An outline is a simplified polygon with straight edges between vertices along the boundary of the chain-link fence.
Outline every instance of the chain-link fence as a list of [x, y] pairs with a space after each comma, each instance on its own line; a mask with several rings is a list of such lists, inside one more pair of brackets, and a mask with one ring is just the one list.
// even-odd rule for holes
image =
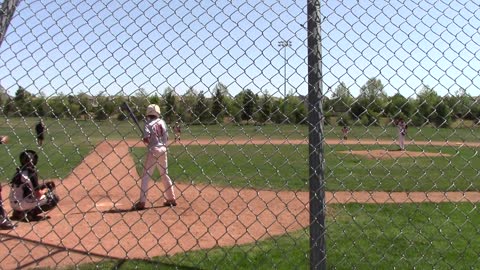
[[0, 14], [0, 102], [2, 111], [0, 172], [2, 185], [0, 268], [168, 269], [476, 269], [480, 263], [479, 204], [480, 198], [479, 143], [480, 103], [480, 43], [480, 6], [474, 1], [60, 1], [50, 0], [34, 1], [4, 0]]

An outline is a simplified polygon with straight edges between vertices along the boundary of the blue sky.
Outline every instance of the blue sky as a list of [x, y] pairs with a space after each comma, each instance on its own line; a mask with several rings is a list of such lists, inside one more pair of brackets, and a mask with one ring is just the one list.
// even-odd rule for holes
[[[87, 92], [94, 95], [104, 91], [108, 94], [135, 94], [140, 87], [148, 93], [163, 93], [166, 87], [172, 87], [181, 95], [191, 86], [198, 91], [211, 91], [218, 82], [225, 84], [233, 96], [243, 89], [250, 89], [257, 93], [268, 91], [276, 96], [283, 95], [285, 83], [284, 71], [287, 78], [287, 91], [307, 95], [307, 32], [301, 25], [306, 22], [306, 1], [153, 1], [129, 1], [125, 0], [103, 1], [68, 1], [50, 0], [34, 1], [24, 0], [19, 6], [0, 51], [0, 83], [12, 95], [20, 85], [36, 95], [41, 92], [47, 95]], [[465, 87], [470, 95], [478, 95], [480, 57], [480, 7], [472, 1], [417, 1], [413, 0], [395, 1], [322, 1], [322, 17], [324, 92], [333, 89], [343, 80], [355, 96], [358, 90], [371, 77], [381, 78], [389, 95], [399, 93], [410, 97], [426, 83], [442, 95]], [[283, 40], [289, 40], [293, 46], [284, 49], [277, 44]]]

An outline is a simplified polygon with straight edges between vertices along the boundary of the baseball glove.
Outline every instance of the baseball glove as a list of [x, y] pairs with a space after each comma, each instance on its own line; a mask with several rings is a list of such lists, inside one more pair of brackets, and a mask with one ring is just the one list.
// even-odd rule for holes
[[9, 140], [9, 137], [7, 136], [0, 136], [0, 144], [7, 144]]
[[53, 181], [49, 181], [45, 183], [46, 187], [50, 190], [54, 190], [56, 186], [55, 187], [55, 183]]

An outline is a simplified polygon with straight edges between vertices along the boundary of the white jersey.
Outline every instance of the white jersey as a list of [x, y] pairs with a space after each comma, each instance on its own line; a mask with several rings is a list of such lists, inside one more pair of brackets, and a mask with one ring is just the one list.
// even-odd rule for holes
[[404, 136], [406, 135], [407, 125], [404, 121], [399, 121], [397, 125], [398, 131], [400, 135]]
[[148, 148], [151, 149], [155, 147], [166, 146], [168, 141], [168, 133], [166, 124], [164, 120], [157, 118], [158, 119], [154, 119], [147, 122], [144, 129], [144, 138], [148, 138], [149, 141]]

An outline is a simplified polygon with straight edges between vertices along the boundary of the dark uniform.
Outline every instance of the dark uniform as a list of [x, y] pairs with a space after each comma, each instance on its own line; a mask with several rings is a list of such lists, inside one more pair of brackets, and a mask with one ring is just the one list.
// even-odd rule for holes
[[55, 187], [54, 182], [49, 182], [41, 185], [39, 184], [37, 171], [35, 166], [37, 162], [38, 158], [37, 154], [32, 150], [28, 150], [20, 153], [20, 159], [22, 167], [18, 169], [11, 182], [11, 190], [9, 198], [11, 206], [14, 210], [11, 219], [14, 220], [27, 221], [27, 222], [40, 220], [43, 218], [38, 216], [39, 214], [47, 212], [57, 206], [59, 199], [57, 195], [53, 191]]
[[45, 130], [45, 126], [41, 120], [35, 127], [35, 129], [37, 136], [37, 140], [39, 145], [42, 145], [45, 135], [44, 136]]

